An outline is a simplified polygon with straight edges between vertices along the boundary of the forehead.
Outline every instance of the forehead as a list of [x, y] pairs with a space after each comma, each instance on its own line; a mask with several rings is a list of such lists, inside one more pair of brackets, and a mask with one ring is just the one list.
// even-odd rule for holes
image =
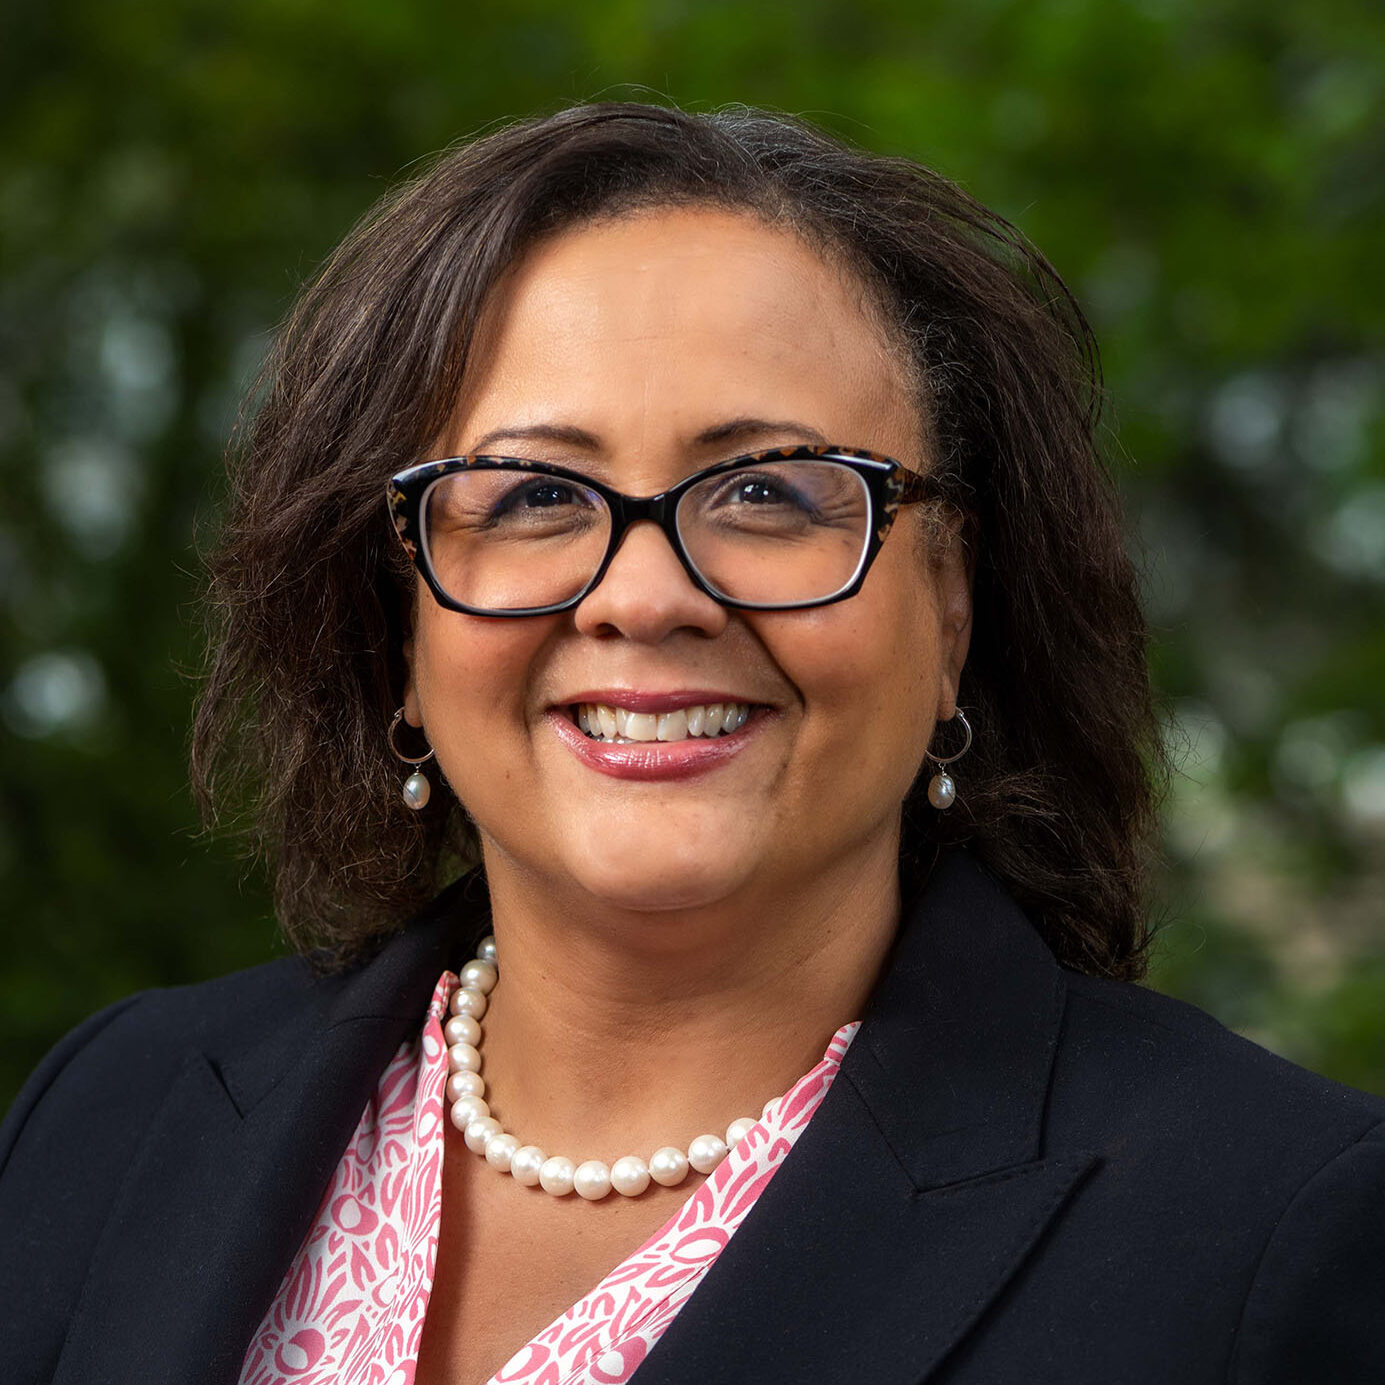
[[792, 418], [811, 424], [834, 442], [898, 451], [914, 439], [915, 404], [904, 371], [858, 281], [791, 233], [741, 213], [699, 208], [646, 211], [571, 229], [533, 246], [502, 280], [485, 305], [457, 414], [458, 442], [504, 425], [564, 422], [620, 443], [696, 434], [719, 420], [737, 417]]

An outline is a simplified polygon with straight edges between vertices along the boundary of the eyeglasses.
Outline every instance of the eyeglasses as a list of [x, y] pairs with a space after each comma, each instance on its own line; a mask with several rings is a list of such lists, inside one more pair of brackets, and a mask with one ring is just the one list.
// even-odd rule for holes
[[878, 454], [854, 448], [797, 446], [740, 456], [693, 473], [665, 492], [647, 497], [627, 496], [573, 469], [527, 460], [485, 455], [422, 462], [396, 474], [387, 484], [387, 499], [397, 534], [436, 600], [447, 609], [482, 616], [538, 616], [564, 611], [580, 603], [601, 581], [630, 525], [645, 520], [659, 525], [695, 586], [725, 606], [753, 610], [801, 609], [838, 602], [857, 594], [892, 525], [899, 506], [939, 496], [937, 482]]

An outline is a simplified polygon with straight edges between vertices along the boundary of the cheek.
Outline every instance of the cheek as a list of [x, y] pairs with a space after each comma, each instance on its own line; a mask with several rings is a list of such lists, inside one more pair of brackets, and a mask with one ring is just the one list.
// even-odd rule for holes
[[547, 621], [509, 621], [487, 620], [434, 609], [421, 617], [415, 632], [412, 676], [425, 728], [447, 775], [455, 783], [466, 776], [466, 762], [484, 757], [486, 747], [524, 722], [534, 660], [547, 635]]
[[871, 593], [869, 585], [857, 598], [810, 614], [816, 618], [794, 631], [793, 649], [785, 646], [782, 663], [803, 697], [805, 737], [823, 751], [819, 766], [825, 765], [838, 786], [856, 785], [858, 792], [891, 800], [903, 798], [921, 765], [932, 723], [930, 689], [937, 690], [938, 642], [928, 601], [914, 587], [882, 582]]

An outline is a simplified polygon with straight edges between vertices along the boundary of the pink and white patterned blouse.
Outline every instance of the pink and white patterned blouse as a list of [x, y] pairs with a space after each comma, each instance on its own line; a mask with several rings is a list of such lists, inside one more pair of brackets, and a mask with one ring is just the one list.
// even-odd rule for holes
[[[243, 1359], [240, 1385], [411, 1385], [434, 1275], [440, 1222], [447, 1062], [442, 1026], [457, 976], [446, 971], [437, 982], [420, 1037], [403, 1044], [384, 1072], [328, 1187], [315, 1220]], [[830, 1086], [860, 1023], [851, 1022], [834, 1033], [822, 1060], [784, 1095], [768, 1104], [757, 1123], [659, 1231], [501, 1367], [489, 1385], [619, 1385], [629, 1379], [700, 1282], [791, 1149]]]

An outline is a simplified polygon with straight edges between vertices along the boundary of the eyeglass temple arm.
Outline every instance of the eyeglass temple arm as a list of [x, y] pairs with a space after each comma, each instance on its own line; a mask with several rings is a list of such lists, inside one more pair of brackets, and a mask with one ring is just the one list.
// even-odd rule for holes
[[930, 499], [942, 499], [945, 493], [941, 483], [932, 475], [902, 469], [900, 473], [901, 489], [899, 496], [899, 504], [916, 503]]

